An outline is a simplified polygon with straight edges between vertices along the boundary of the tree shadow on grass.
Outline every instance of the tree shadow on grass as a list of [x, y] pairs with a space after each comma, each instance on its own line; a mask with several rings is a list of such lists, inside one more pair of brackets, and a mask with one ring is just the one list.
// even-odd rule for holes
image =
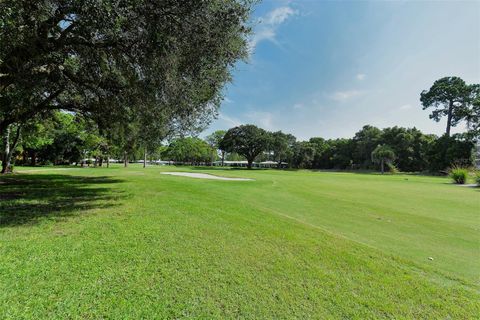
[[92, 209], [115, 206], [117, 201], [124, 196], [108, 184], [118, 183], [122, 181], [108, 177], [88, 177], [52, 174], [27, 174], [25, 175], [10, 175], [0, 177], [0, 228], [10, 226], [36, 223], [43, 219], [51, 219], [60, 220], [72, 216], [83, 214]]

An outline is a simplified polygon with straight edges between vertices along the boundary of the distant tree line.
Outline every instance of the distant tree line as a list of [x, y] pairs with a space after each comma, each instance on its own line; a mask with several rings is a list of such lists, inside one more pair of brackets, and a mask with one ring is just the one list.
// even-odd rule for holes
[[[147, 161], [161, 159], [194, 165], [203, 164], [209, 165], [215, 161], [232, 160], [247, 160], [250, 167], [254, 161], [274, 161], [281, 167], [315, 169], [346, 169], [350, 170], [363, 169], [382, 169], [389, 170], [393, 168], [406, 172], [423, 171], [440, 172], [453, 164], [472, 165], [474, 144], [468, 133], [438, 136], [424, 133], [415, 128], [392, 127], [381, 129], [367, 124], [351, 138], [328, 139], [313, 137], [306, 141], [299, 141], [292, 135], [281, 131], [269, 132], [253, 125], [242, 125], [226, 131], [217, 131], [203, 139], [196, 137], [174, 137], [167, 145], [148, 150]], [[120, 159], [127, 163], [131, 161], [144, 160], [146, 151], [143, 146], [134, 140], [110, 139], [101, 133], [95, 122], [79, 115], [58, 111], [45, 121], [28, 123], [23, 127], [23, 132], [17, 144], [13, 158], [17, 164], [35, 165], [46, 164], [108, 165], [108, 159]], [[129, 149], [126, 158], [125, 153], [127, 144]]]
[[[381, 166], [382, 173], [387, 165], [392, 170], [411, 171], [427, 171], [436, 172], [444, 170], [454, 164], [465, 166], [472, 165], [474, 144], [480, 135], [480, 84], [467, 84], [459, 77], [444, 77], [434, 82], [430, 89], [422, 91], [420, 100], [424, 109], [433, 109], [430, 118], [438, 122], [443, 117], [447, 117], [446, 133], [440, 137], [423, 133], [415, 128], [390, 127], [382, 130], [367, 124], [350, 139], [324, 139], [316, 136], [306, 141], [296, 141], [295, 137], [280, 131], [271, 133], [250, 124], [229, 129], [216, 147], [224, 152], [232, 152], [242, 155], [250, 168], [254, 159], [267, 159], [277, 161], [280, 167], [284, 161], [289, 167], [298, 168], [323, 169], [373, 169]], [[466, 120], [468, 128], [467, 133], [451, 135], [451, 128]]]
[[250, 165], [254, 161], [263, 161], [268, 160], [277, 162], [279, 167], [318, 169], [379, 169], [383, 167], [395, 168], [404, 172], [425, 171], [437, 172], [443, 170], [455, 163], [465, 165], [471, 165], [473, 160], [473, 152], [474, 144], [467, 134], [444, 135], [440, 137], [430, 134], [424, 134], [416, 128], [393, 127], [382, 129], [366, 125], [351, 138], [329, 139], [314, 137], [306, 141], [298, 141], [293, 135], [280, 132], [269, 132], [252, 125], [243, 125], [231, 129], [226, 132], [224, 137], [217, 145], [218, 154], [225, 153], [232, 153], [241, 155]]

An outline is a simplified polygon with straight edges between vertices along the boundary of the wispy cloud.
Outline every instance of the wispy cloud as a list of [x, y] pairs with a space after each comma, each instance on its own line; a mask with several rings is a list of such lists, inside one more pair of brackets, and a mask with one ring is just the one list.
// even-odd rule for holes
[[295, 10], [288, 6], [283, 6], [285, 7], [280, 7], [273, 10], [269, 12], [263, 20], [264, 20], [266, 24], [271, 25], [278, 25], [282, 23], [292, 15], [296, 14], [297, 13]]
[[224, 97], [223, 100], [223, 102], [228, 104], [233, 103], [233, 100], [229, 99], [228, 97]]
[[268, 130], [272, 130], [274, 128], [273, 123], [273, 117], [272, 113], [268, 112], [259, 111], [255, 111], [246, 114], [246, 117], [250, 119], [254, 124], [256, 124], [261, 127]]
[[227, 124], [227, 126], [233, 127], [241, 125], [241, 121], [238, 120], [234, 118], [228, 116], [222, 113], [221, 112], [218, 116], [218, 120], [219, 119], [223, 121]]
[[337, 91], [330, 95], [330, 97], [331, 99], [336, 101], [343, 102], [359, 96], [363, 94], [364, 94], [364, 92], [359, 90], [349, 90], [345, 91]]
[[366, 74], [362, 73], [360, 73], [356, 75], [356, 79], [360, 81], [364, 80], [366, 78]]
[[258, 44], [263, 41], [270, 41], [277, 44], [276, 37], [276, 31], [279, 26], [283, 23], [290, 17], [297, 14], [298, 12], [292, 8], [288, 6], [284, 6], [275, 9], [266, 14], [266, 15], [258, 20], [259, 24], [256, 29], [249, 43], [249, 49], [251, 53]]

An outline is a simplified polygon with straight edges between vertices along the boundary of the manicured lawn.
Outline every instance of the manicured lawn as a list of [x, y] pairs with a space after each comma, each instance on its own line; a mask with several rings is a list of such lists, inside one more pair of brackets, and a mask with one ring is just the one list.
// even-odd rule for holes
[[[129, 318], [250, 318], [405, 318], [458, 319], [477, 318], [480, 311], [480, 189], [452, 185], [447, 178], [406, 175], [384, 176], [372, 174], [297, 171], [200, 169], [190, 168], [132, 166], [126, 169], [117, 166], [112, 168], [69, 168], [59, 169], [37, 168], [17, 168], [21, 173], [0, 178], [0, 319]], [[205, 180], [159, 174], [165, 170], [201, 172], [227, 176], [254, 178], [256, 181], [227, 181]]]

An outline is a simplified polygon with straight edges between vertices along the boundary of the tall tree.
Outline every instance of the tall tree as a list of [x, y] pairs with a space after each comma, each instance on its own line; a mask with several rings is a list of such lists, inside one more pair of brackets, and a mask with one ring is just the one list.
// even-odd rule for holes
[[[217, 130], [211, 134], [206, 137], [205, 140], [211, 147], [216, 152], [220, 151], [221, 157], [222, 166], [224, 166], [225, 156], [225, 150], [221, 149], [221, 142], [227, 131], [223, 130]], [[213, 158], [212, 161], [213, 163]]]
[[426, 150], [428, 142], [428, 138], [425, 137], [421, 131], [415, 128], [405, 128], [397, 126], [383, 129], [381, 142], [391, 147], [397, 158], [396, 164], [401, 171], [421, 171], [426, 169], [426, 163], [425, 158], [421, 156]]
[[187, 137], [173, 140], [163, 154], [170, 160], [182, 162], [187, 162], [193, 165], [200, 163], [207, 162], [210, 160], [212, 149], [205, 141], [199, 138], [195, 137]]
[[252, 163], [258, 155], [267, 150], [269, 143], [269, 134], [264, 130], [253, 125], [241, 125], [228, 130], [221, 142], [220, 147], [228, 152], [235, 152], [245, 157], [248, 163], [247, 166], [250, 170], [252, 167]]
[[467, 106], [471, 89], [460, 77], [445, 77], [438, 80], [436, 80], [430, 89], [422, 91], [420, 100], [423, 106], [423, 110], [430, 108], [434, 109], [430, 115], [430, 118], [438, 122], [442, 117], [447, 116], [446, 135], [450, 136], [451, 127], [455, 127], [459, 122], [465, 119], [465, 109]]
[[355, 146], [355, 150], [353, 155], [355, 159], [353, 159], [356, 164], [366, 168], [372, 168], [371, 153], [381, 141], [382, 131], [375, 127], [369, 125], [365, 125], [361, 130], [356, 133], [353, 139]]
[[345, 169], [349, 168], [351, 170], [353, 162], [354, 143], [352, 139], [336, 139], [334, 140], [330, 140], [328, 141], [330, 149], [332, 154], [330, 159], [333, 168]]
[[280, 168], [283, 162], [289, 162], [293, 156], [293, 152], [292, 147], [296, 142], [296, 138], [290, 134], [286, 134], [281, 131], [270, 133], [270, 149], [272, 153], [274, 159], [278, 164], [278, 168]]
[[304, 141], [299, 141], [294, 144], [292, 150], [293, 148], [293, 152], [292, 163], [294, 167], [301, 168], [312, 168], [315, 155], [315, 144], [310, 142]]

